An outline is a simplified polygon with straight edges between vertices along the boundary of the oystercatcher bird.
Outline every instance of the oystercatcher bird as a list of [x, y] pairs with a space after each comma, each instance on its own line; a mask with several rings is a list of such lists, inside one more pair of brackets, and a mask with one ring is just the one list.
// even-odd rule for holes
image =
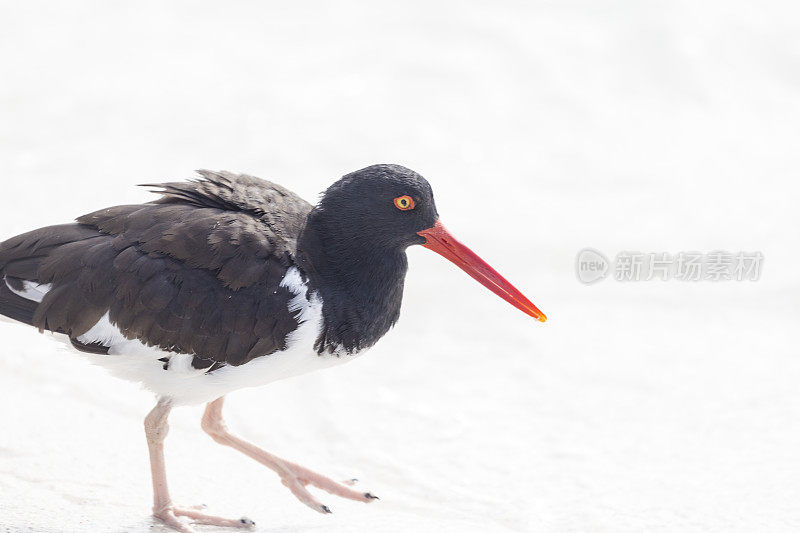
[[15, 237], [0, 244], [0, 314], [43, 330], [51, 331], [118, 377], [138, 382], [157, 395], [157, 404], [143, 422], [151, 461], [155, 516], [182, 533], [194, 531], [188, 522], [236, 527], [252, 527], [253, 521], [212, 516], [197, 508], [174, 506], [168, 491], [163, 446], [168, 430], [167, 417], [174, 406], [208, 402], [201, 426], [216, 442], [234, 448], [276, 472], [284, 484], [303, 503], [322, 514], [331, 512], [306, 489], [310, 485], [344, 498], [365, 502], [377, 498], [266, 452], [229, 431], [222, 417], [224, 394], [350, 361], [376, 343], [398, 320], [407, 265], [406, 248], [418, 244], [441, 254], [502, 298], [543, 323], [547, 318], [521, 293], [469, 249], [451, 236], [440, 222], [429, 183], [417, 173], [398, 165], [374, 165], [344, 176], [327, 189], [315, 207], [282, 186], [250, 176], [200, 170], [198, 180], [155, 185], [162, 198], [146, 204], [111, 207], [78, 218], [76, 223], [47, 227]]

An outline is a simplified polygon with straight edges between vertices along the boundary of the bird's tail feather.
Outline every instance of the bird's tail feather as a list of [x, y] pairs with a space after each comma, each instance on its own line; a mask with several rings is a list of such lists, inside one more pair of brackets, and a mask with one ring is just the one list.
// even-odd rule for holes
[[38, 302], [26, 299], [12, 292], [7, 283], [4, 272], [0, 280], [0, 315], [29, 325], [33, 325], [33, 318]]
[[99, 235], [95, 228], [78, 224], [67, 224], [38, 229], [12, 238], [0, 243], [0, 315], [30, 325], [36, 326], [34, 319], [35, 314], [43, 295], [40, 291], [32, 291], [33, 297], [24, 297], [17, 293], [31, 292], [26, 290], [27, 284], [40, 285], [39, 267], [52, 251], [62, 246]]

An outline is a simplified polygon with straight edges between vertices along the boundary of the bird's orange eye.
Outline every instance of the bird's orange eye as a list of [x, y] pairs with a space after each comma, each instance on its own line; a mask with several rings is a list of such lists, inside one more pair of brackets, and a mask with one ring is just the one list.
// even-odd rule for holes
[[414, 209], [415, 205], [414, 199], [407, 195], [403, 195], [394, 199], [394, 204], [398, 209], [403, 210], [409, 210]]

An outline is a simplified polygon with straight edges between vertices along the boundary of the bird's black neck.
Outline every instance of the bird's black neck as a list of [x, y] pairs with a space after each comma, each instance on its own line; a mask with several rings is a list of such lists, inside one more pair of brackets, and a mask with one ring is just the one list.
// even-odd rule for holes
[[405, 250], [392, 247], [378, 247], [356, 235], [343, 234], [346, 230], [326, 224], [325, 218], [312, 211], [298, 241], [297, 259], [308, 279], [311, 290], [317, 291], [323, 302], [323, 329], [315, 345], [318, 353], [333, 353], [340, 347], [350, 354], [372, 346], [397, 322], [401, 306], [404, 280], [407, 269], [407, 261]]

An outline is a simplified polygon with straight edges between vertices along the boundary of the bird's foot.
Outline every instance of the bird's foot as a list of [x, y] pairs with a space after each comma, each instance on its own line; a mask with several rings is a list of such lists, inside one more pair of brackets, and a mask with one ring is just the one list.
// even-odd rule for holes
[[[182, 533], [197, 533], [192, 525], [211, 525], [221, 527], [250, 528], [255, 527], [255, 522], [245, 517], [237, 519], [231, 519], [208, 514], [202, 511], [204, 506], [185, 507], [173, 506], [169, 506], [153, 512], [154, 516], [162, 521], [168, 526]], [[185, 517], [190, 519], [191, 525], [181, 520], [180, 517]]]
[[353, 500], [368, 503], [380, 498], [368, 492], [362, 492], [349, 488], [359, 480], [355, 479], [347, 480], [341, 483], [294, 464], [285, 464], [281, 476], [281, 481], [300, 501], [309, 507], [323, 514], [328, 514], [332, 512], [328, 506], [324, 505], [311, 495], [306, 487], [310, 485], [316, 487], [334, 495]]

